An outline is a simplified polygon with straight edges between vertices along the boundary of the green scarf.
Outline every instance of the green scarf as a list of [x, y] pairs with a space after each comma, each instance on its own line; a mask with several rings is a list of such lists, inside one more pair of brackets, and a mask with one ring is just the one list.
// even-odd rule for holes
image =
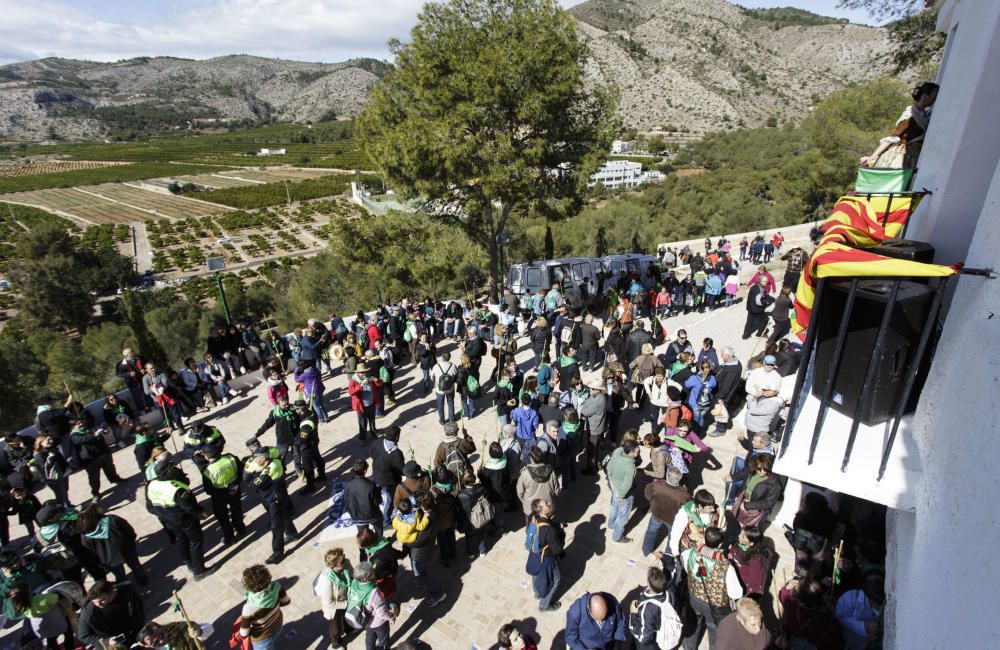
[[366, 583], [361, 583], [353, 579], [348, 587], [347, 606], [347, 612], [359, 605], [363, 606], [367, 604], [376, 585], [374, 581]]
[[370, 562], [373, 555], [380, 550], [386, 546], [390, 544], [388, 538], [382, 537], [371, 547], [365, 550]]
[[85, 534], [85, 537], [97, 540], [104, 540], [108, 539], [110, 518], [105, 516], [100, 519], [95, 529]]
[[489, 458], [485, 461], [484, 466], [486, 469], [495, 470], [501, 470], [507, 466], [507, 459], [505, 455], [500, 458]]
[[50, 524], [45, 524], [40, 526], [39, 532], [41, 537], [47, 542], [51, 542], [57, 535], [60, 527], [59, 523], [54, 523]]
[[757, 485], [766, 480], [767, 476], [761, 476], [756, 473], [747, 479], [745, 490], [745, 500], [751, 499], [753, 491]]
[[135, 434], [135, 444], [138, 445], [146, 443], [154, 440], [154, 436], [147, 436], [140, 433]]
[[451, 493], [453, 489], [453, 484], [449, 483], [442, 483], [434, 482], [433, 486], [446, 493]]
[[571, 438], [576, 436], [581, 424], [579, 421], [575, 423], [571, 423], [568, 421], [564, 421], [561, 426], [566, 435]]
[[512, 387], [512, 383], [509, 380], [505, 379], [501, 379], [497, 381], [497, 387], [500, 388], [504, 388], [508, 389]]
[[706, 528], [711, 525], [711, 518], [708, 522], [702, 521], [701, 514], [696, 507], [694, 501], [690, 501], [685, 503], [683, 507], [688, 516], [690, 521], [700, 528]]
[[344, 577], [343, 578], [339, 575], [332, 568], [327, 568], [326, 573], [326, 577], [334, 584], [341, 588], [344, 588], [349, 586], [351, 579], [350, 571], [345, 567], [342, 572]]
[[273, 581], [266, 589], [258, 592], [246, 592], [246, 599], [247, 604], [258, 609], [271, 609], [277, 604], [280, 592], [280, 586], [277, 581]]
[[[694, 577], [701, 581], [707, 581], [713, 570], [717, 562], [725, 556], [721, 552], [701, 545], [696, 548], [691, 549], [688, 555], [688, 560], [687, 567], [689, 576]], [[702, 552], [703, 550], [709, 554], [707, 556]]]

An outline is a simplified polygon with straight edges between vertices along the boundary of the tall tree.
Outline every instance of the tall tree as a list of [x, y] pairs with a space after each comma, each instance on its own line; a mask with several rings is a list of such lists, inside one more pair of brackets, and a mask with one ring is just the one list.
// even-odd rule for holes
[[608, 244], [605, 226], [601, 226], [596, 230], [595, 243], [595, 257], [602, 257], [608, 254]]
[[544, 259], [553, 259], [555, 246], [553, 238], [552, 230], [550, 225], [546, 225], [544, 244]]
[[140, 352], [144, 359], [160, 365], [167, 363], [168, 359], [166, 352], [148, 328], [146, 320], [146, 313], [143, 306], [141, 296], [136, 292], [127, 290], [122, 292], [122, 299], [125, 315], [125, 320], [132, 330]]
[[375, 87], [357, 124], [358, 137], [370, 158], [389, 183], [406, 194], [424, 198], [432, 215], [458, 226], [489, 253], [490, 295], [498, 296], [498, 235], [504, 232], [512, 215], [525, 214], [535, 205], [578, 196], [587, 177], [601, 162], [616, 130], [614, 93], [606, 89], [586, 90], [583, 83], [587, 48], [577, 36], [572, 18], [552, 0], [453, 0], [424, 6], [408, 44], [391, 43], [396, 63]]
[[15, 251], [18, 258], [11, 272], [19, 294], [17, 306], [21, 316], [33, 325], [63, 329], [74, 328], [85, 329], [93, 311], [93, 298], [89, 293], [90, 287], [79, 278], [84, 268], [78, 263], [76, 246], [73, 240], [65, 230], [54, 224], [44, 223], [20, 236]]
[[889, 36], [894, 45], [891, 56], [897, 73], [934, 60], [942, 53], [946, 35], [936, 32], [937, 8], [925, 0], [840, 0], [839, 7], [844, 8], [865, 10], [879, 21], [888, 21], [886, 25]]

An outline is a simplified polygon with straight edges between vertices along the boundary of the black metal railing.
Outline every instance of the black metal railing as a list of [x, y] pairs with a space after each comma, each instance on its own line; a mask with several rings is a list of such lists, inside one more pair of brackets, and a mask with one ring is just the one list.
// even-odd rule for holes
[[891, 192], [861, 191], [862, 192], [853, 191], [847, 193], [848, 196], [857, 197], [862, 197], [870, 202], [873, 197], [879, 197], [883, 196], [887, 197], [886, 207], [882, 217], [882, 225], [884, 229], [887, 225], [892, 206], [894, 200], [909, 198], [910, 201], [907, 207], [907, 216], [903, 223], [902, 229], [896, 237], [900, 239], [904, 238], [910, 222], [910, 218], [923, 197], [928, 193], [925, 191], [907, 191]]
[[[905, 372], [901, 375], [905, 380], [892, 417], [889, 434], [883, 446], [877, 480], [883, 478], [902, 418], [906, 412], [930, 343], [932, 332], [936, 329], [943, 296], [953, 275], [929, 283], [928, 287], [933, 293], [930, 307], [914, 353]], [[831, 360], [824, 376], [813, 375], [813, 385], [822, 387], [817, 396], [820, 403], [810, 443], [808, 464], [812, 465], [828, 412], [834, 398], [834, 384], [841, 364], [861, 279], [852, 277], [837, 332]], [[880, 357], [879, 352], [885, 344], [901, 287], [906, 277], [887, 278], [863, 278], [867, 280], [880, 280], [892, 283], [876, 336], [873, 351], [868, 360], [860, 392], [854, 409], [851, 427], [841, 464], [841, 472], [847, 471], [862, 419], [863, 409], [870, 404]], [[781, 443], [780, 458], [787, 452], [796, 420], [808, 389], [805, 385], [809, 373], [814, 370], [818, 334], [824, 314], [824, 299], [828, 284], [836, 278], [821, 278], [817, 284], [813, 309], [802, 352], [802, 364], [799, 369]]]

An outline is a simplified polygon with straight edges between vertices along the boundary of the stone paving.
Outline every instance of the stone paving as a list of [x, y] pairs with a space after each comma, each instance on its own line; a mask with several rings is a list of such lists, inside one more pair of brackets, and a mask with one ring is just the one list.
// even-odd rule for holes
[[[519, 621], [539, 642], [539, 648], [565, 648], [561, 635], [567, 606], [588, 590], [605, 590], [622, 598], [635, 593], [643, 581], [648, 564], [639, 551], [648, 516], [640, 485], [629, 532], [632, 544], [611, 544], [605, 526], [609, 505], [608, 486], [594, 477], [582, 476], [558, 498], [558, 517], [568, 523], [566, 552], [558, 598], [563, 607], [556, 613], [539, 613], [524, 567], [523, 532], [508, 533], [498, 540], [485, 558], [465, 561], [460, 538], [458, 559], [448, 570], [433, 562], [432, 573], [448, 592], [447, 600], [433, 609], [412, 598], [410, 563], [404, 559], [398, 576], [402, 606], [401, 615], [392, 628], [392, 646], [417, 637], [435, 649], [486, 648], [495, 645], [497, 629], [506, 622]], [[225, 649], [230, 628], [244, 600], [239, 575], [247, 565], [262, 562], [270, 553], [270, 538], [263, 509], [250, 494], [243, 497], [250, 534], [230, 549], [221, 546], [221, 533], [213, 518], [205, 520], [207, 563], [222, 563], [218, 571], [198, 584], [191, 579], [154, 519], [144, 511], [142, 497], [132, 498], [140, 477], [130, 448], [115, 452], [115, 464], [128, 481], [101, 498], [103, 507], [129, 520], [140, 535], [139, 552], [152, 577], [145, 595], [148, 618], [165, 622], [180, 619], [171, 609], [170, 594], [177, 589], [193, 620], [213, 623], [217, 632], [207, 647]], [[326, 626], [310, 584], [322, 565], [322, 554], [337, 543], [319, 543], [330, 494], [329, 487], [312, 496], [299, 495], [302, 483], [296, 480], [288, 488], [295, 502], [300, 540], [289, 546], [289, 556], [271, 571], [286, 586], [293, 602], [285, 609], [281, 648], [327, 648]], [[396, 378], [397, 401], [378, 422], [380, 427], [396, 423], [403, 429], [402, 450], [412, 447], [417, 460], [426, 464], [442, 436], [432, 395], [422, 395], [419, 372], [410, 366]], [[357, 427], [346, 391], [346, 381], [338, 368], [327, 384], [326, 408], [335, 418], [319, 428], [330, 482], [343, 478], [353, 460], [366, 452], [356, 439]], [[760, 342], [740, 340], [745, 314], [743, 303], [709, 313], [680, 316], [668, 320], [669, 334], [684, 326], [696, 348], [704, 337], [712, 337], [718, 349], [730, 344], [743, 362], [759, 350]], [[243, 457], [245, 439], [252, 435], [270, 411], [259, 384], [228, 404], [199, 417], [219, 427], [226, 437], [228, 450]], [[723, 478], [734, 455], [743, 453], [732, 430], [725, 438], [709, 438], [719, 469], [705, 468], [701, 483], [722, 501]], [[466, 425], [478, 446], [498, 435], [488, 396], [478, 400], [477, 415]], [[789, 548], [777, 530], [770, 531], [781, 558], [777, 581], [789, 565]], [[71, 495], [76, 504], [89, 496], [83, 472], [72, 476]], [[530, 366], [531, 354], [526, 346], [516, 356], [523, 370]], [[353, 539], [340, 542], [350, 558], [356, 558]], [[637, 425], [637, 414], [631, 413], [621, 422], [625, 427]], [[25, 531], [12, 520], [12, 538], [16, 540]], [[495, 361], [485, 358], [481, 375], [485, 377]], [[198, 500], [208, 509], [207, 500], [196, 480]], [[354, 638], [349, 648], [364, 648], [363, 636]], [[261, 437], [265, 444], [274, 443], [273, 429]], [[197, 473], [191, 462], [183, 463], [189, 477]], [[41, 490], [40, 499], [49, 498], [48, 489]], [[454, 352], [452, 343], [438, 348]], [[598, 374], [585, 372], [585, 382]]]

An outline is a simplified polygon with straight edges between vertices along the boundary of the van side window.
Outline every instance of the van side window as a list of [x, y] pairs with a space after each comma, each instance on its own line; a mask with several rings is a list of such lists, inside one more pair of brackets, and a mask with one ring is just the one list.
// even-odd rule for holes
[[577, 263], [572, 266], [573, 274], [573, 279], [576, 281], [581, 282], [585, 280], [589, 277], [589, 265], [585, 263]]
[[538, 268], [532, 267], [527, 269], [527, 285], [531, 287], [541, 287], [541, 270]]

